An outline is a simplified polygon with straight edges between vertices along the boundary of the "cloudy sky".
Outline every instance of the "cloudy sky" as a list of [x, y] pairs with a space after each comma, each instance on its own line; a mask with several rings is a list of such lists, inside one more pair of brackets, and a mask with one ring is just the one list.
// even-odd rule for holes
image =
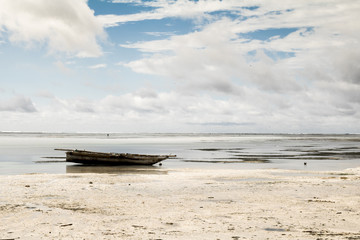
[[105, 0], [0, 0], [0, 131], [100, 132], [202, 132], [299, 133], [360, 133], [360, 0], [282, 0]]

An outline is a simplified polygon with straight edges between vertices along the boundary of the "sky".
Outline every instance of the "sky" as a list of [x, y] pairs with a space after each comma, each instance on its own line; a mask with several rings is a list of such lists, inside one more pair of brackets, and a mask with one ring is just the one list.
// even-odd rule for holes
[[360, 4], [360, 0], [281, 0], [68, 0], [0, 0], [0, 131], [85, 132], [152, 132], [266, 133], [360, 133]]

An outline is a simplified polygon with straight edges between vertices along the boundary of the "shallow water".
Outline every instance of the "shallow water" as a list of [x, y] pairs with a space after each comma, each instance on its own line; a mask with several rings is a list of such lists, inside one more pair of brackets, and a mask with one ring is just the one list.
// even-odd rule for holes
[[[300, 135], [278, 134], [263, 135], [259, 134], [114, 134], [75, 134], [33, 133], [8, 133], [0, 132], [0, 174], [4, 175], [34, 173], [81, 173], [85, 172], [102, 173], [117, 173], [121, 174], [136, 173], [163, 174], [167, 169], [180, 168], [195, 168], [258, 169], [275, 168], [284, 169], [292, 169], [316, 171], [321, 170], [342, 170], [347, 168], [360, 166], [360, 135]], [[54, 148], [81, 149], [108, 152], [119, 152], [153, 154], [176, 154], [178, 158], [165, 160], [161, 167], [157, 165], [149, 167], [86, 167], [64, 162], [65, 152], [55, 151]]]

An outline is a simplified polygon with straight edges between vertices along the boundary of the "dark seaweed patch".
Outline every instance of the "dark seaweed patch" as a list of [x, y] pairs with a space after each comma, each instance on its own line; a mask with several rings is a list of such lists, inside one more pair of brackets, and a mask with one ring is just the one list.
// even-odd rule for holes
[[193, 149], [191, 150], [204, 151], [237, 151], [245, 149], [243, 148], [203, 148], [201, 149]]
[[206, 148], [204, 149], [194, 149], [192, 150], [205, 151], [220, 151], [223, 149], [211, 148]]
[[239, 160], [239, 161], [223, 160], [225, 161], [217, 160], [181, 160], [184, 162], [188, 162], [203, 163], [244, 163], [244, 161]]
[[297, 154], [263, 154], [259, 155], [249, 154], [235, 155], [236, 157], [245, 159], [248, 158], [274, 159], [286, 159], [303, 160], [307, 159], [320, 160], [340, 160], [345, 158], [346, 159], [356, 159], [360, 157], [360, 152], [340, 152], [320, 151], [306, 151], [308, 152]]
[[228, 157], [193, 160], [189, 160], [187, 159], [182, 161], [188, 162], [221, 163], [267, 163], [272, 162], [272, 160], [286, 159], [287, 160], [299, 160], [303, 161], [308, 160], [332, 160], [355, 159], [360, 159], [360, 148], [355, 146], [346, 147], [324, 148], [316, 149], [316, 146], [297, 146], [292, 148], [280, 150], [280, 152], [272, 153], [258, 154], [248, 153], [243, 150], [246, 148], [208, 148], [192, 149], [192, 150], [212, 152], [224, 152], [230, 155]]
[[295, 155], [289, 155], [273, 154], [263, 154], [259, 155], [253, 154], [245, 154], [241, 155], [235, 155], [236, 157], [243, 158], [291, 158], [297, 156]]
[[[181, 160], [181, 161], [185, 162], [189, 162], [206, 163], [267, 163], [271, 161], [269, 160], [264, 159], [248, 158], [216, 158], [218, 159], [208, 160]], [[220, 159], [224, 159], [225, 160], [220, 160]]]
[[34, 163], [63, 163], [67, 161], [65, 160], [42, 160], [38, 161], [34, 161]]

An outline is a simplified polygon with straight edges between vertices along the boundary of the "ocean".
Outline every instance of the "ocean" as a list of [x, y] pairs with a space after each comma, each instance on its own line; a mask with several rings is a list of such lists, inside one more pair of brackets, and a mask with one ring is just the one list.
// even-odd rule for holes
[[[0, 175], [28, 174], [37, 173], [109, 173], [128, 174], [140, 172], [145, 173], [162, 173], [168, 169], [187, 168], [200, 170], [209, 168], [216, 169], [286, 169], [316, 171], [333, 171], [360, 166], [360, 135], [356, 134], [336, 135], [312, 134], [133, 134], [111, 133], [33, 133], [11, 132], [0, 132]], [[53, 150], [56, 148], [76, 149], [106, 152], [116, 152], [150, 154], [174, 154], [178, 157], [163, 161], [161, 165], [140, 167], [136, 166], [127, 167], [123, 166], [104, 167], [94, 166], [84, 166], [77, 164], [65, 162], [65, 152]]]

